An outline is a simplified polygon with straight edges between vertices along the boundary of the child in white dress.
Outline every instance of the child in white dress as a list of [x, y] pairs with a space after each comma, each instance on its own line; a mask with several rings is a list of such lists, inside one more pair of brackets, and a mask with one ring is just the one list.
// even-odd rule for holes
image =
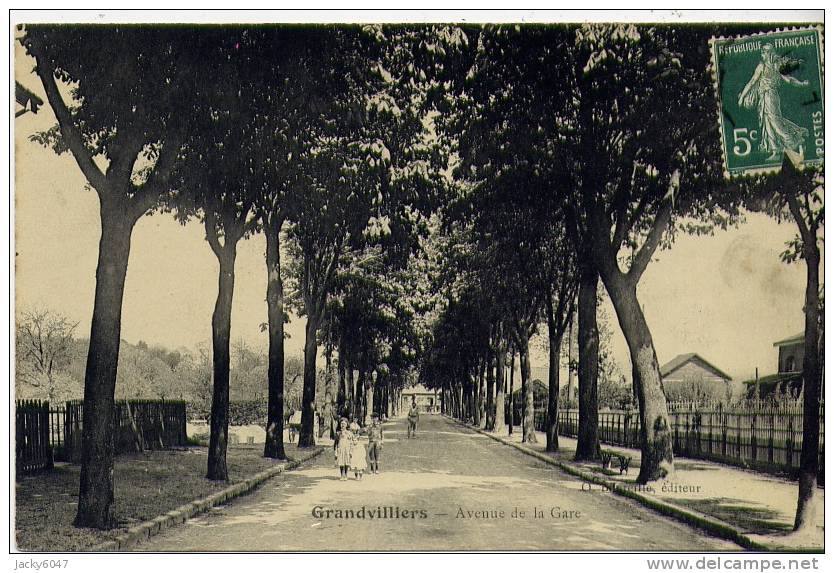
[[353, 434], [348, 427], [348, 421], [343, 418], [340, 422], [340, 428], [336, 435], [334, 443], [334, 451], [336, 463], [340, 470], [340, 480], [343, 481], [347, 480], [347, 476], [351, 461], [351, 455], [354, 438]]

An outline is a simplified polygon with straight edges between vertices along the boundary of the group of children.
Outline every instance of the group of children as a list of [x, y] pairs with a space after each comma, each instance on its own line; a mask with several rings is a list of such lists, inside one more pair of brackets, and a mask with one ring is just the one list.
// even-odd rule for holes
[[[379, 461], [383, 441], [382, 428], [378, 415], [374, 414], [371, 423], [366, 432], [360, 428], [356, 422], [349, 422], [347, 418], [341, 418], [334, 442], [334, 450], [336, 462], [340, 470], [340, 481], [348, 480], [348, 472], [353, 470], [355, 479], [361, 480], [366, 469], [375, 474], [379, 474]], [[363, 433], [367, 434], [368, 442], [367, 452], [364, 444]], [[370, 470], [368, 466], [368, 457], [370, 461]]]

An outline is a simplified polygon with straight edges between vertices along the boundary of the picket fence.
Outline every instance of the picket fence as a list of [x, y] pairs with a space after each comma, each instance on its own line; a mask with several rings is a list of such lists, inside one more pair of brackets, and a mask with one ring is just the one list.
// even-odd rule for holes
[[[765, 402], [754, 402], [728, 406], [720, 403], [708, 404], [668, 403], [674, 454], [689, 458], [709, 460], [771, 473], [795, 476], [799, 467], [803, 436], [803, 408], [800, 402], [777, 403]], [[601, 443], [640, 449], [640, 419], [637, 410], [603, 410], [598, 413], [598, 435]], [[579, 414], [577, 409], [559, 410], [558, 429], [560, 435], [574, 437], [578, 434]], [[820, 428], [819, 447], [819, 483], [824, 485], [824, 400], [819, 407]], [[546, 404], [540, 403], [536, 405], [534, 420], [536, 429], [543, 432], [546, 424]], [[521, 410], [515, 408], [515, 423], [521, 424]]]
[[[16, 436], [16, 466], [18, 475], [32, 473], [51, 468], [54, 461], [80, 463], [83, 422], [83, 401], [77, 400], [51, 407], [47, 401], [17, 401], [16, 406], [17, 429]], [[187, 444], [185, 401], [142, 400], [116, 401], [114, 412], [114, 449], [117, 454], [183, 446]]]

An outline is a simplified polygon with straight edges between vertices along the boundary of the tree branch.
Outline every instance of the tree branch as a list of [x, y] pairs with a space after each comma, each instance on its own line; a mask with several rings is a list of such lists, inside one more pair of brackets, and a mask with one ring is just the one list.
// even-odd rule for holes
[[323, 307], [325, 301], [339, 260], [341, 256], [342, 241], [340, 238], [334, 246], [332, 258], [328, 265], [324, 275], [322, 283], [320, 283], [319, 304]]
[[644, 193], [641, 197], [639, 202], [635, 209], [627, 217], [627, 221], [621, 225], [619, 220], [617, 223], [618, 227], [615, 231], [613, 240], [613, 244], [619, 249], [628, 234], [632, 229], [647, 206], [650, 194]]
[[108, 154], [110, 161], [105, 174], [105, 177], [119, 188], [123, 185], [125, 180], [129, 180], [138, 156], [145, 144], [141, 131], [137, 129], [133, 129], [126, 132], [120, 136], [117, 132], [115, 139], [109, 147], [112, 150]]
[[644, 243], [636, 254], [626, 275], [629, 281], [633, 284], [637, 284], [656, 250], [671, 220], [672, 212], [672, 196], [678, 185], [679, 172], [676, 169], [670, 178], [669, 190], [662, 200], [661, 204], [655, 218], [654, 222]]
[[817, 243], [816, 242], [816, 236], [813, 235], [804, 218], [801, 212], [801, 208], [797, 199], [793, 194], [785, 194], [789, 209], [793, 216], [799, 229], [800, 235], [804, 244], [803, 246]]
[[45, 88], [46, 95], [58, 121], [60, 131], [79, 167], [91, 186], [102, 196], [109, 192], [110, 188], [103, 173], [94, 162], [92, 153], [84, 143], [83, 135], [74, 123], [71, 113], [60, 95], [52, 70], [46, 66], [42, 55], [33, 41], [29, 40], [28, 45], [37, 62], [35, 70]]
[[219, 258], [223, 253], [223, 246], [220, 242], [217, 227], [216, 215], [212, 210], [208, 210], [205, 212], [204, 223], [206, 234], [206, 239], [215, 255]]
[[182, 138], [175, 136], [164, 143], [156, 164], [145, 182], [137, 191], [131, 199], [131, 214], [137, 219], [154, 206], [161, 194], [165, 192], [181, 147]]

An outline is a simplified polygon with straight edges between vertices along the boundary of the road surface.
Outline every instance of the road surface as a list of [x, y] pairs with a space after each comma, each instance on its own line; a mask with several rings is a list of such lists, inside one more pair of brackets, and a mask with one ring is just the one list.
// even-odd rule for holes
[[581, 481], [516, 450], [438, 416], [423, 415], [417, 439], [407, 439], [404, 419], [387, 423], [380, 475], [366, 475], [362, 481], [340, 481], [331, 449], [302, 467], [270, 480], [255, 492], [167, 531], [136, 548], [141, 551], [212, 551], [523, 550], [643, 550], [729, 551], [741, 548], [663, 517], [631, 501], [597, 489], [586, 491]]

